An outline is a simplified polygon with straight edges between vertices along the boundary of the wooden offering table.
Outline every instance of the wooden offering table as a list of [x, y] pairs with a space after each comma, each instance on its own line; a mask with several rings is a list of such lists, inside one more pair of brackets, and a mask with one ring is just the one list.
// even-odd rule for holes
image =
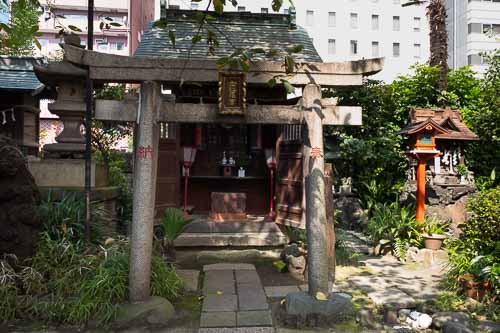
[[231, 220], [231, 221], [240, 220], [247, 220], [246, 207], [246, 193], [228, 192], [211, 192], [211, 207], [210, 218], [215, 221], [221, 222]]

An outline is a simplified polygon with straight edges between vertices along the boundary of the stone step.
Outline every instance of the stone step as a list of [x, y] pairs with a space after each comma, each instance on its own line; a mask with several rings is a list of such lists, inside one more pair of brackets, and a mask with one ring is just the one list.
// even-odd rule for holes
[[269, 233], [281, 233], [280, 227], [273, 222], [256, 222], [251, 220], [247, 221], [229, 222], [220, 222], [206, 221], [202, 220], [200, 221], [196, 221], [191, 223], [186, 226], [184, 232], [187, 233], [262, 233], [260, 232]]
[[288, 243], [287, 237], [280, 231], [264, 232], [243, 232], [221, 233], [217, 232], [207, 233], [196, 233], [186, 232], [182, 234], [175, 240], [174, 245], [177, 247], [219, 247], [230, 246], [247, 247], [264, 246], [269, 247], [282, 246]]

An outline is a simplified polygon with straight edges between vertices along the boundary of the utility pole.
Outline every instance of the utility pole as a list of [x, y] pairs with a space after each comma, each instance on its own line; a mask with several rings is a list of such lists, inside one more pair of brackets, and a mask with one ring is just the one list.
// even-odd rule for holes
[[[86, 106], [85, 129], [86, 148], [85, 151], [85, 205], [86, 209], [85, 228], [85, 237], [87, 242], [90, 242], [91, 205], [91, 130], [92, 108], [92, 83], [88, 74], [87, 73], [86, 88]], [[93, 50], [94, 8], [94, 0], [88, 0], [88, 11], [87, 34], [87, 46], [88, 50]]]

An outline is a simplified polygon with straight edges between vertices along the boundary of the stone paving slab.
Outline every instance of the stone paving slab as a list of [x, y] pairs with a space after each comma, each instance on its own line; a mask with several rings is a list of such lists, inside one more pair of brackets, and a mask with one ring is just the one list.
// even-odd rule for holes
[[216, 294], [208, 294], [204, 299], [202, 309], [203, 312], [216, 312], [237, 311], [237, 300], [238, 300], [236, 295], [224, 294], [220, 295]]
[[181, 279], [184, 283], [185, 290], [190, 291], [197, 291], [198, 289], [198, 285], [199, 281], [200, 271], [196, 270], [176, 270], [177, 273]]
[[274, 333], [274, 328], [270, 327], [237, 327], [235, 328], [200, 328], [198, 332], [199, 333]]
[[238, 291], [238, 302], [240, 310], [265, 310], [270, 309], [266, 298], [264, 292], [260, 293], [253, 292], [251, 289], [246, 291]]
[[238, 263], [218, 263], [216, 264], [204, 265], [203, 269], [204, 271], [223, 270], [247, 270], [254, 271], [256, 270], [254, 265], [250, 264]]
[[232, 270], [222, 270], [218, 271], [210, 271], [206, 272], [203, 285], [203, 291], [204, 295], [211, 294], [216, 294], [221, 292], [225, 294], [235, 294], [235, 287], [234, 274]]
[[286, 296], [287, 294], [300, 291], [299, 287], [295, 285], [292, 285], [288, 286], [274, 286], [264, 287], [265, 291], [267, 297], [272, 298], [282, 298]]
[[256, 271], [242, 270], [236, 270], [235, 272], [237, 285], [238, 284], [247, 284], [260, 285], [261, 283], [260, 277]]
[[200, 319], [200, 327], [236, 327], [236, 312], [202, 312]]
[[372, 300], [376, 305], [383, 306], [381, 305], [397, 308], [395, 309], [409, 308], [413, 308], [417, 305], [415, 299], [402, 291], [398, 289], [394, 288], [385, 288], [387, 289], [370, 292], [367, 294]]
[[268, 326], [272, 327], [272, 320], [271, 311], [243, 311], [237, 312], [237, 327], [256, 326]]

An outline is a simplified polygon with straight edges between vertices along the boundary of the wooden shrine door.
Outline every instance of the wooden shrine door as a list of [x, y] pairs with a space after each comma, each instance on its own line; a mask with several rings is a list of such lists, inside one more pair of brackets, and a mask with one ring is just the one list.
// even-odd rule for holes
[[166, 208], [171, 207], [179, 207], [180, 203], [180, 175], [179, 152], [179, 135], [176, 124], [160, 123], [160, 134], [158, 155], [157, 178], [155, 213], [156, 218], [162, 218]]
[[280, 125], [280, 133], [277, 143], [276, 199], [276, 223], [304, 228], [302, 224], [303, 202], [303, 166], [302, 125]]

